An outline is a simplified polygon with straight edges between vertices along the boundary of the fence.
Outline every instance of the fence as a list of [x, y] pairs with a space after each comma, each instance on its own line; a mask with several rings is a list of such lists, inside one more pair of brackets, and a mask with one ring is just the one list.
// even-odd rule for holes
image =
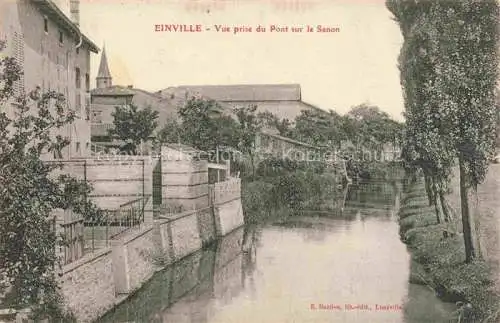
[[122, 234], [144, 223], [144, 209], [150, 197], [145, 197], [123, 204], [118, 210], [104, 210], [103, 215], [100, 219], [92, 220], [86, 220], [83, 218], [79, 218], [64, 222], [59, 224], [63, 241], [60, 252], [62, 264], [65, 265], [77, 260], [86, 254], [105, 247], [109, 246], [111, 240], [117, 238]]
[[80, 258], [84, 255], [84, 222], [83, 218], [82, 218], [59, 224], [62, 229], [63, 241], [62, 260], [63, 264], [67, 264], [72, 262]]
[[85, 253], [91, 252], [109, 246], [110, 240], [117, 238], [124, 233], [135, 227], [141, 225], [144, 221], [145, 206], [151, 197], [144, 197], [126, 203], [120, 206], [120, 208], [116, 210], [104, 210], [104, 214], [102, 218], [92, 221], [85, 221], [84, 224], [85, 230], [84, 234], [85, 238]]
[[90, 160], [76, 160], [48, 161], [48, 163], [60, 163], [63, 168], [54, 170], [53, 175], [68, 174], [78, 179], [89, 183], [94, 187], [90, 194], [78, 192], [74, 194], [84, 194], [83, 199], [93, 201], [104, 213], [99, 219], [84, 220], [85, 214], [76, 215], [69, 211], [62, 213], [56, 214], [56, 232], [61, 236], [63, 242], [59, 250], [59, 255], [63, 264], [68, 264], [80, 258], [85, 254], [110, 245], [109, 241], [131, 228], [139, 225], [144, 222], [144, 207], [151, 197], [151, 182], [152, 178], [151, 165], [145, 163], [145, 159], [128, 161], [104, 160], [88, 159]]

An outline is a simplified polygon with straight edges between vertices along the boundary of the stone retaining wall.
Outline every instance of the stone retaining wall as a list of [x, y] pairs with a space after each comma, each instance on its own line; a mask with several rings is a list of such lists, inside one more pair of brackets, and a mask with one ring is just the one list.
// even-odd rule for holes
[[[101, 316], [140, 288], [161, 268], [185, 258], [199, 250], [205, 245], [214, 242], [218, 236], [225, 235], [244, 225], [241, 199], [238, 197], [220, 204], [195, 210], [190, 210], [174, 215], [164, 215], [153, 221], [151, 214], [143, 226], [126, 233], [119, 240], [112, 240], [111, 247], [85, 256], [79, 260], [63, 268], [63, 275], [61, 279], [61, 285], [68, 309], [72, 311], [77, 318], [78, 322], [90, 322]], [[192, 288], [191, 284], [187, 282], [198, 281], [198, 271], [194, 270], [188, 280], [178, 279], [176, 271], [172, 273], [175, 281], [182, 285], [186, 282], [186, 286], [177, 286], [174, 290], [179, 291], [179, 298], [185, 290]], [[234, 239], [230, 239], [225, 242], [229, 246], [220, 248], [231, 250], [241, 250], [241, 238], [237, 234]], [[216, 261], [219, 267], [225, 267], [228, 260], [237, 255], [220, 253]], [[231, 186], [231, 191], [238, 186], [239, 180], [220, 185], [224, 187]], [[198, 262], [203, 261], [194, 256], [193, 261]], [[150, 202], [147, 209], [152, 207]], [[200, 267], [198, 263], [194, 268]]]
[[110, 248], [105, 248], [94, 254], [87, 255], [75, 262], [63, 268], [63, 275], [60, 282], [61, 291], [64, 298], [66, 307], [76, 315], [79, 322], [89, 322], [103, 314], [115, 305], [115, 287], [113, 273], [113, 269], [112, 252]]
[[244, 219], [241, 199], [240, 198], [218, 205], [214, 205], [214, 212], [217, 234], [219, 236], [224, 236], [244, 224]]

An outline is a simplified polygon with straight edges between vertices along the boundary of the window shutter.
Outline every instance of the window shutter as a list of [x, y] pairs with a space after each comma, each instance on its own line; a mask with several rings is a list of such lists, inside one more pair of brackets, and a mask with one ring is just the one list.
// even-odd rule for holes
[[[13, 56], [16, 60], [17, 64], [21, 67], [21, 71], [24, 71], [24, 41], [23, 34], [18, 32], [14, 32], [13, 39], [13, 47], [12, 45], [13, 52]], [[15, 82], [14, 86], [15, 94], [20, 95], [24, 93], [24, 76], [22, 73], [19, 80]]]

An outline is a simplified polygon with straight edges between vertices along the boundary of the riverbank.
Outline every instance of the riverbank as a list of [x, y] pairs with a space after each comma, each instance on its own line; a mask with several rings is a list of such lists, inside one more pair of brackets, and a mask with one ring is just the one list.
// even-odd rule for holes
[[270, 221], [280, 221], [292, 216], [300, 214], [305, 211], [333, 211], [338, 209], [345, 198], [341, 178], [332, 173], [323, 173], [319, 174], [311, 171], [296, 171], [280, 175], [266, 178], [262, 177], [252, 181], [248, 180], [242, 182], [242, 201], [245, 219], [245, 224], [260, 223]]
[[436, 225], [436, 217], [432, 207], [429, 208], [423, 181], [417, 181], [417, 183], [410, 186], [403, 197], [399, 214], [400, 233], [402, 239], [408, 246], [411, 252], [413, 262], [411, 270], [410, 280], [415, 283], [425, 284], [434, 289], [441, 299], [452, 302], [462, 302], [468, 304], [458, 310], [465, 322], [497, 322], [500, 317], [498, 312], [499, 296], [495, 291], [492, 267], [486, 261], [478, 260], [470, 264], [466, 264], [463, 238], [460, 233], [443, 238], [444, 225]]
[[[478, 186], [477, 195], [478, 195], [477, 212], [478, 217], [476, 219], [478, 223], [479, 231], [481, 238], [481, 243], [483, 256], [491, 267], [496, 275], [496, 290], [500, 295], [500, 199], [498, 198], [500, 193], [500, 164], [491, 164], [484, 182]], [[450, 203], [455, 210], [460, 210], [460, 193], [457, 189], [446, 196]], [[458, 187], [459, 183], [459, 178], [458, 169], [455, 168], [450, 186], [453, 187]]]

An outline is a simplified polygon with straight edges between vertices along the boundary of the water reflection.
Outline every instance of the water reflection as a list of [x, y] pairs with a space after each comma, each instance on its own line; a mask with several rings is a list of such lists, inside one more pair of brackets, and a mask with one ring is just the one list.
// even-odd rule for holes
[[[103, 318], [100, 322], [192, 322], [209, 323], [242, 322], [404, 322], [408, 323], [427, 322], [448, 322], [450, 308], [438, 301], [429, 289], [408, 284], [410, 257], [405, 246], [399, 241], [398, 225], [393, 216], [394, 205], [398, 187], [391, 184], [385, 187], [380, 183], [372, 183], [371, 186], [351, 187], [345, 195], [343, 214], [354, 214], [349, 217], [302, 216], [291, 219], [294, 225], [278, 226], [269, 224], [243, 228], [235, 231], [210, 248], [194, 254], [156, 274], [152, 280], [132, 297]], [[376, 310], [381, 305], [399, 306], [395, 309]], [[358, 310], [346, 310], [347, 305], [362, 305]], [[332, 308], [320, 309], [322, 305]]]

